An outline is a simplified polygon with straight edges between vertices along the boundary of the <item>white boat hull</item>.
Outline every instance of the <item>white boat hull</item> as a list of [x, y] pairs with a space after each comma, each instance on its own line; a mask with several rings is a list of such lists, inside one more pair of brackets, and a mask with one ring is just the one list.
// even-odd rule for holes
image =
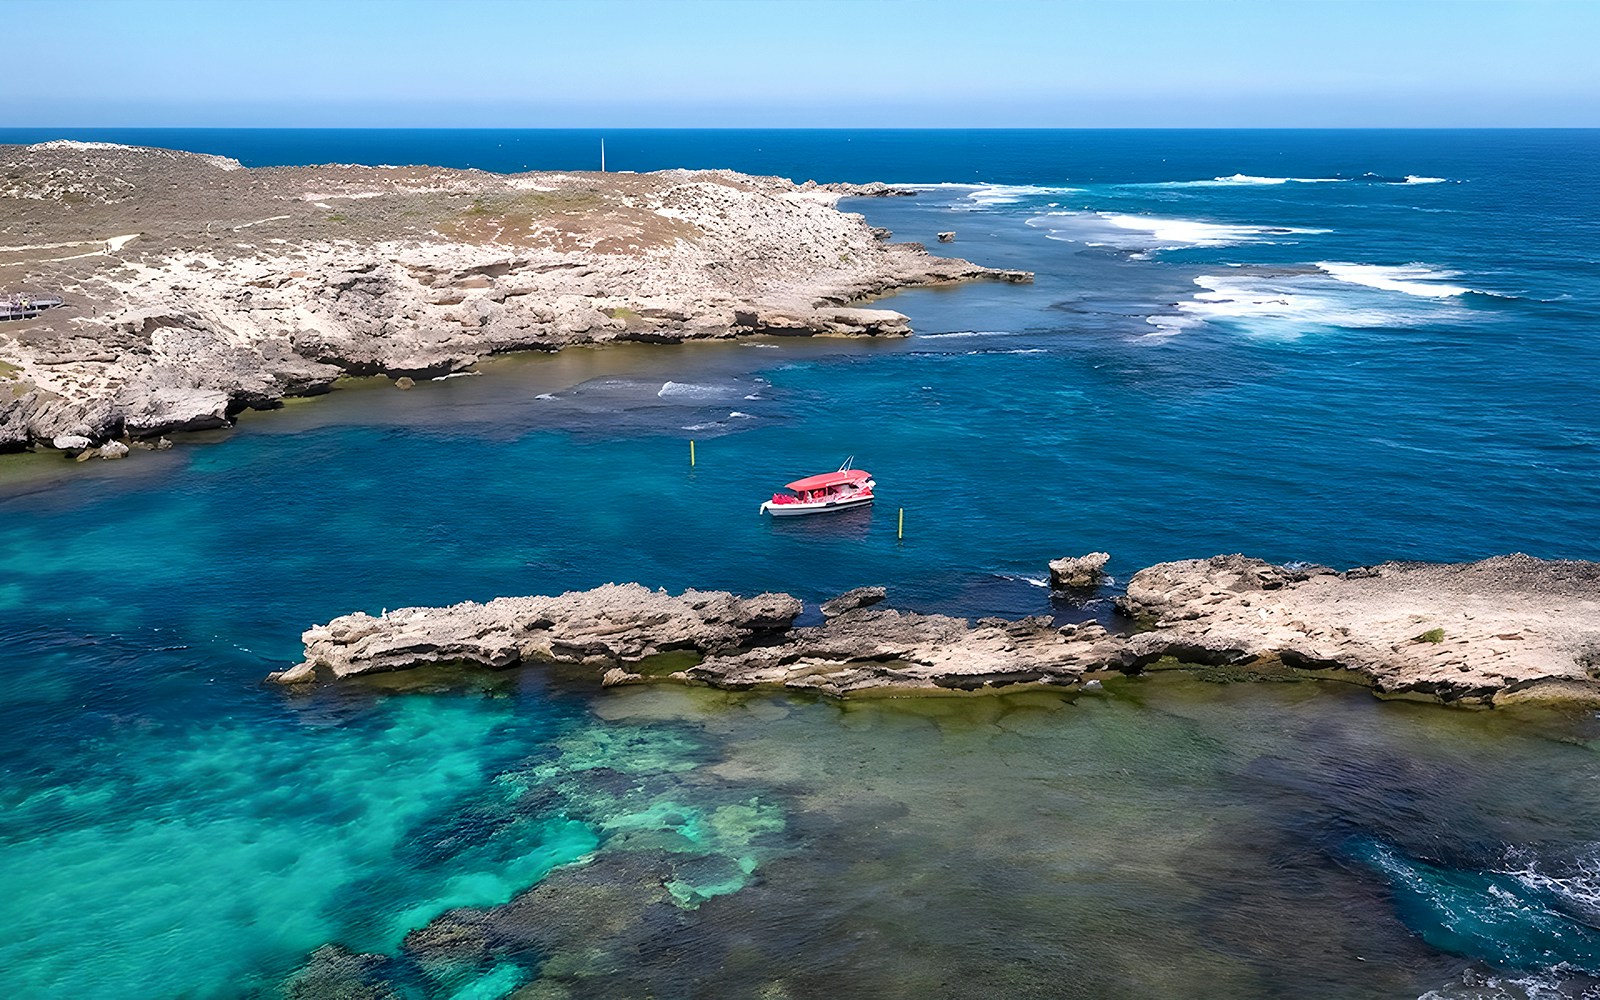
[[760, 511], [777, 517], [783, 517], [816, 514], [871, 506], [875, 497], [869, 496], [818, 502], [801, 502], [786, 504], [776, 504], [771, 501], [762, 502]]

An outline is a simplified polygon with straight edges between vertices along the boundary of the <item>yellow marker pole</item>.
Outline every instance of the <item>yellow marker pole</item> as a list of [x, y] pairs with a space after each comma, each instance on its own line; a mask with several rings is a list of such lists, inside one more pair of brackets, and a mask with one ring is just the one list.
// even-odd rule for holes
[[898, 517], [897, 538], [899, 540], [903, 540], [904, 514], [904, 510], [903, 507], [899, 509]]
[[690, 462], [692, 469], [696, 465], [695, 442], [691, 439], [689, 443]]

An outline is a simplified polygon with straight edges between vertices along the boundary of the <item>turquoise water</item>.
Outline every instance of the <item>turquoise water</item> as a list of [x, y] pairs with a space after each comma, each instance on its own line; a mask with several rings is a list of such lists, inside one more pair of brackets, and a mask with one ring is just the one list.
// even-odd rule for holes
[[287, 725], [281, 733], [228, 722], [142, 726], [138, 737], [98, 739], [78, 764], [88, 775], [5, 803], [9, 822], [34, 834], [7, 847], [0, 869], [10, 924], [34, 932], [8, 941], [3, 956], [16, 984], [32, 995], [123, 995], [135, 983], [149, 995], [231, 995], [282, 969], [285, 959], [334, 939], [373, 952], [396, 949], [404, 935], [452, 905], [502, 903], [558, 865], [584, 856], [598, 844], [596, 830], [562, 817], [510, 819], [477, 844], [422, 844], [418, 834], [446, 833], [459, 812], [507, 807], [493, 780], [493, 743], [513, 739], [538, 743], [538, 726], [519, 725], [511, 705], [486, 709], [463, 699], [418, 699], [377, 707], [344, 732], [325, 719], [318, 733]]
[[[20, 996], [226, 996], [329, 992], [311, 953], [329, 943], [380, 958], [371, 973], [408, 997], [667, 994], [698, 977], [708, 995], [1217, 995], [1510, 995], [1589, 989], [1596, 968], [1594, 736], [1588, 717], [1485, 717], [1388, 704], [1318, 686], [1132, 682], [1105, 699], [837, 706], [663, 692], [602, 693], [532, 671], [459, 683], [424, 676], [293, 697], [257, 682], [298, 655], [300, 630], [339, 614], [639, 580], [653, 586], [788, 590], [812, 602], [854, 585], [884, 583], [899, 606], [964, 614], [1106, 615], [1106, 599], [1056, 600], [1041, 585], [1049, 557], [1105, 548], [1117, 577], [1155, 561], [1231, 550], [1345, 566], [1389, 558], [1467, 559], [1505, 551], [1600, 559], [1600, 408], [1592, 407], [1600, 285], [1593, 133], [644, 133], [607, 139], [625, 166], [728, 165], [793, 175], [940, 182], [915, 198], [847, 203], [908, 240], [954, 228], [961, 255], [1039, 273], [1033, 286], [981, 285], [892, 296], [919, 336], [889, 344], [782, 341], [570, 352], [483, 364], [484, 375], [398, 390], [368, 381], [127, 462], [74, 465], [49, 456], [0, 456], [0, 681], [11, 724], [2, 731], [1, 981]], [[268, 162], [344, 159], [577, 167], [587, 135], [225, 133], [141, 138]], [[882, 483], [878, 509], [790, 525], [757, 518], [756, 504], [790, 476], [833, 467], [849, 453]], [[499, 907], [536, 884], [574, 916], [536, 933], [513, 919], [492, 948], [456, 952], [406, 937], [456, 907]]]

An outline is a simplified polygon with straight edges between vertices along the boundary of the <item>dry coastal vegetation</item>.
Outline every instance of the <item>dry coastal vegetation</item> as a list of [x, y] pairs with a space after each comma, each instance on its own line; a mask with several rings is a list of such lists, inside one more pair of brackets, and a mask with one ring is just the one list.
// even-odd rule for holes
[[243, 408], [277, 406], [285, 396], [322, 393], [343, 375], [432, 376], [465, 369], [489, 354], [626, 340], [672, 342], [753, 334], [867, 336], [908, 334], [905, 316], [854, 304], [893, 288], [987, 277], [1027, 281], [1031, 276], [931, 256], [918, 244], [893, 244], [860, 217], [834, 208], [840, 194], [881, 192], [714, 171], [496, 174], [473, 170], [338, 165], [249, 169], [223, 157], [101, 144], [56, 142], [0, 148], [0, 291], [60, 295], [65, 304], [0, 328], [0, 448], [86, 445], [222, 425]]

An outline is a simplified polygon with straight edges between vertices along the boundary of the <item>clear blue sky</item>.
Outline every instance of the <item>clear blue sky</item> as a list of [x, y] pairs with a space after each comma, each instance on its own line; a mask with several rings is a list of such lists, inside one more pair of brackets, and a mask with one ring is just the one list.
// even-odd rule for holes
[[1600, 0], [1273, 0], [1037, 2], [1026, 0], [459, 0], [0, 0], [4, 48], [0, 126], [923, 127], [1126, 126], [1600, 126]]

